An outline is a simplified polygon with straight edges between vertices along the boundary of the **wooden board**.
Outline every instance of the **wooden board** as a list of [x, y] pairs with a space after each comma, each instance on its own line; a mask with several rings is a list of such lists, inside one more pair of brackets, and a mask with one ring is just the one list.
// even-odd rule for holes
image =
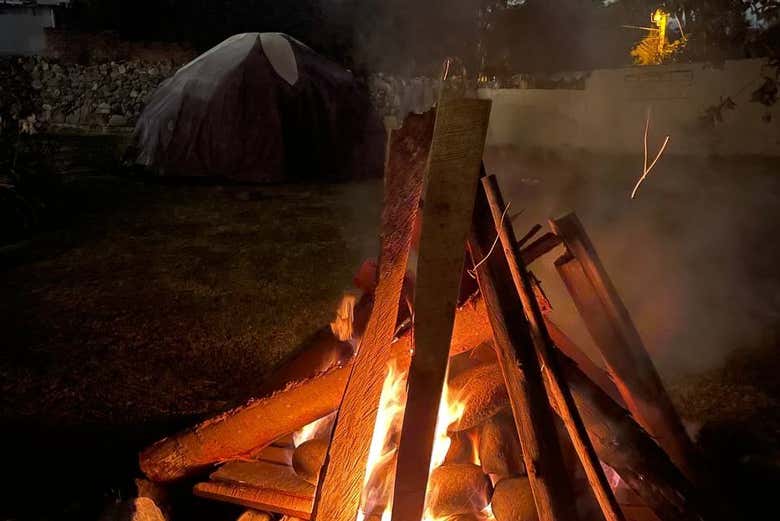
[[315, 487], [296, 475], [292, 468], [263, 462], [237, 462], [228, 462], [210, 476], [210, 482], [197, 484], [193, 490], [196, 495], [238, 504], [254, 509], [307, 518], [310, 513], [315, 491]]
[[491, 105], [490, 101], [471, 99], [445, 101], [438, 109], [426, 181], [414, 303], [414, 350], [407, 381], [408, 395], [398, 452], [392, 521], [418, 521], [422, 518], [440, 399], [445, 382], [455, 313], [463, 270], [466, 241], [470, 227]]
[[279, 465], [290, 466], [292, 463], [292, 456], [295, 448], [287, 447], [277, 447], [272, 445], [264, 448], [257, 452], [251, 454], [250, 458], [260, 461]]
[[482, 262], [494, 243], [496, 236], [495, 227], [486, 196], [480, 190], [475, 208], [473, 233], [469, 245], [477, 270], [478, 281], [492, 327], [496, 350], [523, 450], [523, 456], [540, 521], [560, 521], [574, 519], [572, 482], [564, 465], [553, 416], [543, 383], [541, 371], [523, 312], [522, 304], [513, 284], [507, 261], [502, 248], [497, 248]]
[[354, 521], [358, 512], [368, 456], [381, 391], [388, 368], [390, 345], [393, 339], [401, 294], [413, 233], [414, 221], [417, 216], [422, 189], [423, 178], [434, 128], [435, 115], [430, 112], [422, 116], [410, 115], [401, 129], [391, 135], [385, 177], [385, 200], [381, 224], [379, 271], [372, 312], [353, 364], [352, 372], [336, 417], [330, 449], [322, 470], [313, 516], [320, 521]]
[[695, 476], [696, 460], [694, 448], [670, 399], [649, 354], [646, 349], [624, 304], [608, 275], [593, 245], [575, 214], [569, 214], [549, 223], [564, 242], [569, 253], [556, 261], [556, 266], [601, 354], [618, 389], [629, 409], [642, 426], [655, 437], [658, 442], [689, 477]]
[[583, 421], [577, 409], [570, 391], [563, 378], [545, 322], [530, 277], [517, 249], [517, 243], [511, 223], [505, 220], [506, 206], [495, 176], [484, 177], [482, 182], [516, 290], [519, 295], [538, 359], [544, 373], [549, 400], [557, 404], [559, 413], [575, 451], [584, 470], [592, 491], [607, 521], [624, 521], [624, 517], [589, 438]]

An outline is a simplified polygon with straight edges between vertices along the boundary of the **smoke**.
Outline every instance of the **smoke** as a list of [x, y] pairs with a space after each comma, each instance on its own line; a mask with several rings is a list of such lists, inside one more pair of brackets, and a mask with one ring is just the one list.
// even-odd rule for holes
[[[720, 365], [735, 349], [765, 346], [775, 341], [780, 321], [780, 276], [777, 272], [778, 252], [775, 245], [780, 221], [780, 182], [770, 159], [697, 159], [667, 156], [660, 161], [633, 201], [628, 197], [642, 167], [642, 157], [537, 157], [504, 149], [487, 152], [487, 170], [498, 175], [504, 193], [515, 209], [526, 209], [516, 226], [519, 235], [536, 223], [576, 210], [660, 370], [668, 377], [703, 371]], [[531, 266], [541, 279], [554, 307], [554, 318], [598, 361], [592, 342], [552, 264], [555, 253]]]
[[355, 67], [373, 72], [380, 71], [408, 76], [421, 75], [438, 75], [443, 58], [456, 56], [475, 68], [478, 52], [480, 13], [486, 4], [497, 3], [483, 0], [324, 0], [323, 5], [323, 15], [330, 24], [349, 28], [353, 35], [351, 60]]

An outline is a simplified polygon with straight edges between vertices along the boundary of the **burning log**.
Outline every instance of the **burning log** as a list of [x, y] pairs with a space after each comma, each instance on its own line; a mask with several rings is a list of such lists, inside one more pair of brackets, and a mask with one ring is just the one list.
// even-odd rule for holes
[[[289, 383], [285, 389], [252, 401], [244, 406], [234, 409], [169, 438], [163, 439], [141, 452], [139, 459], [141, 469], [150, 480], [161, 482], [171, 481], [195, 474], [221, 461], [251, 456], [281, 436], [287, 435], [336, 410], [341, 400], [353, 361], [349, 359], [343, 366], [303, 381]], [[452, 356], [460, 354], [489, 339], [490, 333], [483, 301], [475, 296], [462, 305], [456, 313], [451, 348]], [[411, 347], [411, 333], [408, 329], [390, 347], [391, 356], [398, 359], [401, 367], [408, 367]], [[275, 418], [272, 423], [267, 418]]]
[[319, 478], [320, 471], [326, 457], [328, 448], [328, 439], [312, 439], [298, 446], [293, 454], [292, 465], [297, 475], [309, 483], [316, 485]]
[[273, 517], [268, 513], [250, 509], [244, 512], [238, 519], [237, 521], [273, 521]]
[[145, 497], [141, 497], [126, 501], [115, 505], [111, 505], [101, 516], [99, 521], [166, 521], [165, 517], [154, 501]]
[[377, 408], [390, 355], [387, 347], [393, 340], [401, 293], [413, 236], [414, 222], [417, 216], [430, 143], [433, 138], [435, 114], [430, 112], [422, 116], [409, 116], [401, 130], [391, 133], [385, 176], [385, 205], [382, 212], [381, 233], [381, 248], [377, 284], [372, 311], [346, 386], [336, 419], [330, 449], [323, 468], [314, 508], [314, 517], [330, 521], [353, 521], [357, 515], [364, 481], [372, 434], [377, 414]]
[[498, 371], [495, 363], [485, 363], [464, 372], [451, 380], [449, 384], [452, 395], [457, 397], [463, 404], [464, 410], [459, 420], [448, 427], [450, 431], [457, 432], [472, 428], [482, 424], [507, 406], [507, 398], [503, 375]]
[[206, 421], [192, 429], [158, 442], [140, 453], [140, 468], [148, 478], [154, 481], [171, 481], [198, 472], [217, 462], [245, 455], [272, 442], [276, 438], [292, 432], [330, 413], [338, 406], [349, 377], [349, 367], [341, 367], [309, 380], [289, 385], [286, 389], [265, 397]]
[[565, 468], [538, 361], [526, 322], [520, 319], [523, 315], [523, 305], [513, 285], [507, 259], [499, 247], [489, 254], [495, 241], [495, 227], [487, 198], [483, 191], [479, 190], [474, 215], [474, 229], [469, 244], [481, 293], [485, 300], [498, 357], [523, 450], [523, 455], [540, 521], [560, 521], [574, 518], [573, 509], [570, 499], [573, 495], [572, 484]]
[[308, 519], [310, 514], [315, 490], [314, 486], [297, 476], [292, 468], [260, 462], [231, 462], [224, 465], [210, 476], [211, 481], [197, 484], [194, 489], [195, 495], [202, 497], [224, 501], [263, 511], [268, 511]]
[[559, 352], [559, 362], [579, 410], [587, 427], [589, 436], [600, 459], [615, 470], [624, 482], [664, 521], [702, 521], [703, 506], [694, 488], [661, 448], [634, 420], [628, 412], [616, 403], [586, 376], [574, 362]]
[[451, 463], [465, 463], [472, 462], [476, 463], [479, 460], [477, 451], [479, 447], [480, 433], [481, 425], [472, 429], [460, 431], [450, 431], [448, 435], [450, 439], [450, 445], [444, 460], [444, 464]]
[[270, 445], [259, 451], [253, 452], [249, 458], [259, 461], [283, 465], [291, 465], [294, 449], [287, 447], [279, 447], [272, 445]]
[[[584, 374], [576, 364], [558, 350], [557, 355], [562, 372], [588, 431], [589, 437], [600, 460], [614, 469], [627, 485], [633, 489], [658, 516], [666, 521], [694, 521], [702, 519], [699, 500], [693, 488], [665, 453], [643, 429], [634, 421], [629, 413], [616, 403]], [[509, 396], [503, 386], [499, 391], [490, 391], [495, 397], [490, 404], [490, 408], [509, 406]], [[484, 375], [500, 371], [497, 364], [484, 368]], [[552, 403], [556, 412], [561, 412], [557, 403]]]
[[492, 491], [491, 483], [480, 467], [470, 464], [446, 464], [434, 469], [431, 473], [429, 487], [430, 491], [427, 504], [427, 511], [436, 518], [447, 518], [451, 516], [469, 514], [478, 514], [488, 506]]
[[510, 414], [496, 414], [482, 426], [480, 436], [479, 453], [483, 471], [500, 479], [525, 474], [525, 468], [523, 464], [522, 451], [513, 419]]
[[555, 264], [602, 355], [623, 399], [636, 419], [666, 450], [672, 458], [689, 477], [694, 475], [697, 459], [694, 448], [679, 418], [648, 353], [642, 342], [626, 308], [606, 272], [590, 240], [576, 215], [571, 214], [550, 222], [551, 227], [563, 240], [567, 249], [567, 254], [558, 259]]
[[563, 379], [549, 334], [526, 268], [516, 251], [516, 241], [511, 224], [504, 221], [505, 205], [495, 175], [483, 178], [482, 182], [499, 237], [502, 243], [514, 284], [520, 297], [540, 366], [544, 368], [546, 386], [550, 401], [557, 402], [559, 415], [562, 419], [574, 448], [579, 458], [593, 492], [607, 521], [623, 521], [624, 517], [589, 438], [584, 424], [576, 407], [570, 391]]
[[535, 521], [538, 519], [530, 484], [529, 479], [525, 477], [503, 479], [497, 483], [492, 498], [492, 510], [497, 521]]

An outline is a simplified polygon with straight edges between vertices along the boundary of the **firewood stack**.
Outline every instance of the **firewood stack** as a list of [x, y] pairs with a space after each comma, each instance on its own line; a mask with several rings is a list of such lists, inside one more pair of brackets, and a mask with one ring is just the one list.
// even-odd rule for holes
[[[627, 312], [576, 215], [551, 221], [552, 230], [534, 241], [539, 225], [519, 241], [515, 238], [497, 182], [480, 167], [490, 103], [474, 100], [443, 100], [436, 112], [409, 116], [403, 127], [390, 136], [380, 254], [374, 280], [365, 281], [365, 269], [357, 285], [365, 292], [352, 311], [352, 338], [342, 342], [330, 327], [323, 328], [282, 365], [253, 401], [146, 448], [140, 455], [140, 468], [149, 480], [164, 484], [201, 476], [193, 491], [198, 496], [248, 507], [241, 520], [310, 519], [320, 521], [380, 520], [387, 504], [392, 504], [392, 521], [421, 521], [424, 508], [428, 520], [560, 521], [574, 519], [692, 521], [706, 518], [696, 486], [698, 464], [692, 447]], [[590, 359], [549, 318], [550, 305], [527, 266], [556, 249], [563, 252], [554, 262], [601, 352], [606, 370]], [[407, 372], [405, 414], [384, 469], [365, 475], [382, 385], [391, 362]], [[463, 403], [459, 419], [446, 427], [450, 445], [441, 465], [431, 465], [437, 415], [444, 387]], [[405, 273], [409, 251], [416, 246], [420, 254], [413, 292]], [[385, 493], [371, 511], [359, 511], [366, 487]], [[419, 245], [414, 237], [421, 221]]]

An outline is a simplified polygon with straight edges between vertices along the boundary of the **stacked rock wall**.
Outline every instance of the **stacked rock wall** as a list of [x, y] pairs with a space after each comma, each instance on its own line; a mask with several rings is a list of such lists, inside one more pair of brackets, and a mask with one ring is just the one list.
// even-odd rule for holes
[[175, 72], [175, 66], [171, 61], [153, 62], [134, 60], [88, 65], [61, 62], [39, 57], [0, 57], [0, 128], [4, 131], [19, 131], [31, 133], [69, 129], [100, 131], [133, 127], [145, 103], [160, 83]]

